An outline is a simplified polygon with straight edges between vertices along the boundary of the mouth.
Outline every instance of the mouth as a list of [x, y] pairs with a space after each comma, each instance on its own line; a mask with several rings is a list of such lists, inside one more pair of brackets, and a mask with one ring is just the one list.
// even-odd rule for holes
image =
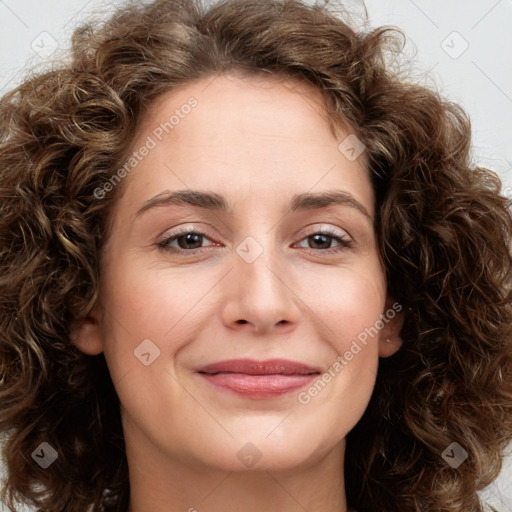
[[297, 390], [307, 385], [320, 374], [320, 369], [311, 366], [284, 359], [275, 359], [263, 361], [256, 361], [248, 359], [233, 359], [210, 364], [197, 369], [198, 374], [217, 389], [237, 394], [247, 398], [258, 399], [264, 399], [277, 398]]

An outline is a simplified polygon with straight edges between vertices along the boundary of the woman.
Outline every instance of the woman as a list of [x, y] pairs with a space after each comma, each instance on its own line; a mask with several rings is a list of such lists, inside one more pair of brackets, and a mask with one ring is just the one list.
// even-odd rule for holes
[[3, 498], [10, 507], [23, 500], [45, 511], [297, 511], [484, 511], [477, 493], [495, 479], [501, 467], [501, 452], [512, 436], [510, 245], [512, 218], [495, 173], [470, 165], [470, 123], [462, 109], [424, 88], [401, 80], [386, 68], [386, 55], [400, 50], [400, 40], [385, 28], [366, 33], [356, 31], [324, 7], [309, 6], [297, 0], [228, 0], [207, 8], [193, 0], [159, 1], [124, 8], [102, 26], [76, 30], [71, 63], [29, 80], [3, 98], [0, 107], [2, 172], [1, 259], [1, 429], [5, 434], [6, 483]]

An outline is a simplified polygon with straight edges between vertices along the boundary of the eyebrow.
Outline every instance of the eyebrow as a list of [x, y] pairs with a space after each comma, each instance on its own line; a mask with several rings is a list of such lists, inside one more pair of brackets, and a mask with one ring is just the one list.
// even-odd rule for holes
[[[193, 190], [170, 191], [166, 190], [143, 203], [143, 204], [136, 213], [136, 217], [149, 210], [156, 207], [171, 205], [190, 206], [207, 210], [230, 213], [233, 210], [223, 195], [212, 192], [208, 192]], [[349, 193], [344, 191], [334, 190], [334, 191], [315, 193], [303, 193], [294, 195], [290, 202], [290, 209], [292, 212], [312, 209], [318, 209], [334, 205], [343, 205], [351, 207], [357, 210], [373, 223], [373, 219], [367, 209]]]

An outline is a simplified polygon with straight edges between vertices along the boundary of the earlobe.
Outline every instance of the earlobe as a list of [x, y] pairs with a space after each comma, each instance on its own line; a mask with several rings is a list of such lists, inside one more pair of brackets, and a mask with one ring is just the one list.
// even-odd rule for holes
[[386, 304], [384, 315], [384, 325], [379, 335], [379, 357], [389, 357], [395, 354], [401, 347], [403, 343], [400, 333], [404, 322], [404, 313], [403, 308], [400, 304], [388, 297]]
[[103, 346], [99, 319], [94, 311], [82, 319], [77, 319], [72, 323], [69, 334], [72, 342], [79, 350], [88, 355], [97, 355], [103, 351]]

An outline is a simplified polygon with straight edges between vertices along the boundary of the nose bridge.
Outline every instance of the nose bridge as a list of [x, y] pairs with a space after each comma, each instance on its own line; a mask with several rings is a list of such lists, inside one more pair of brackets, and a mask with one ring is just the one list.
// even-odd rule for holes
[[236, 293], [232, 298], [233, 302], [230, 309], [234, 314], [230, 321], [240, 322], [242, 320], [253, 324], [257, 331], [268, 329], [277, 324], [284, 321], [295, 321], [298, 313], [293, 294], [287, 283], [287, 276], [286, 263], [281, 256], [281, 252], [277, 246], [275, 230], [261, 229], [256, 236], [247, 236], [236, 248], [236, 256], [234, 266], [234, 275]]
[[258, 294], [262, 293], [266, 296], [267, 300], [271, 300], [270, 295], [282, 294], [283, 280], [284, 276], [278, 275], [283, 272], [283, 266], [279, 256], [279, 251], [274, 240], [275, 234], [273, 230], [267, 233], [261, 232], [256, 238], [252, 236], [248, 236], [237, 246], [236, 251], [238, 255], [236, 266], [237, 278], [242, 283], [245, 288], [250, 288], [252, 294]]

